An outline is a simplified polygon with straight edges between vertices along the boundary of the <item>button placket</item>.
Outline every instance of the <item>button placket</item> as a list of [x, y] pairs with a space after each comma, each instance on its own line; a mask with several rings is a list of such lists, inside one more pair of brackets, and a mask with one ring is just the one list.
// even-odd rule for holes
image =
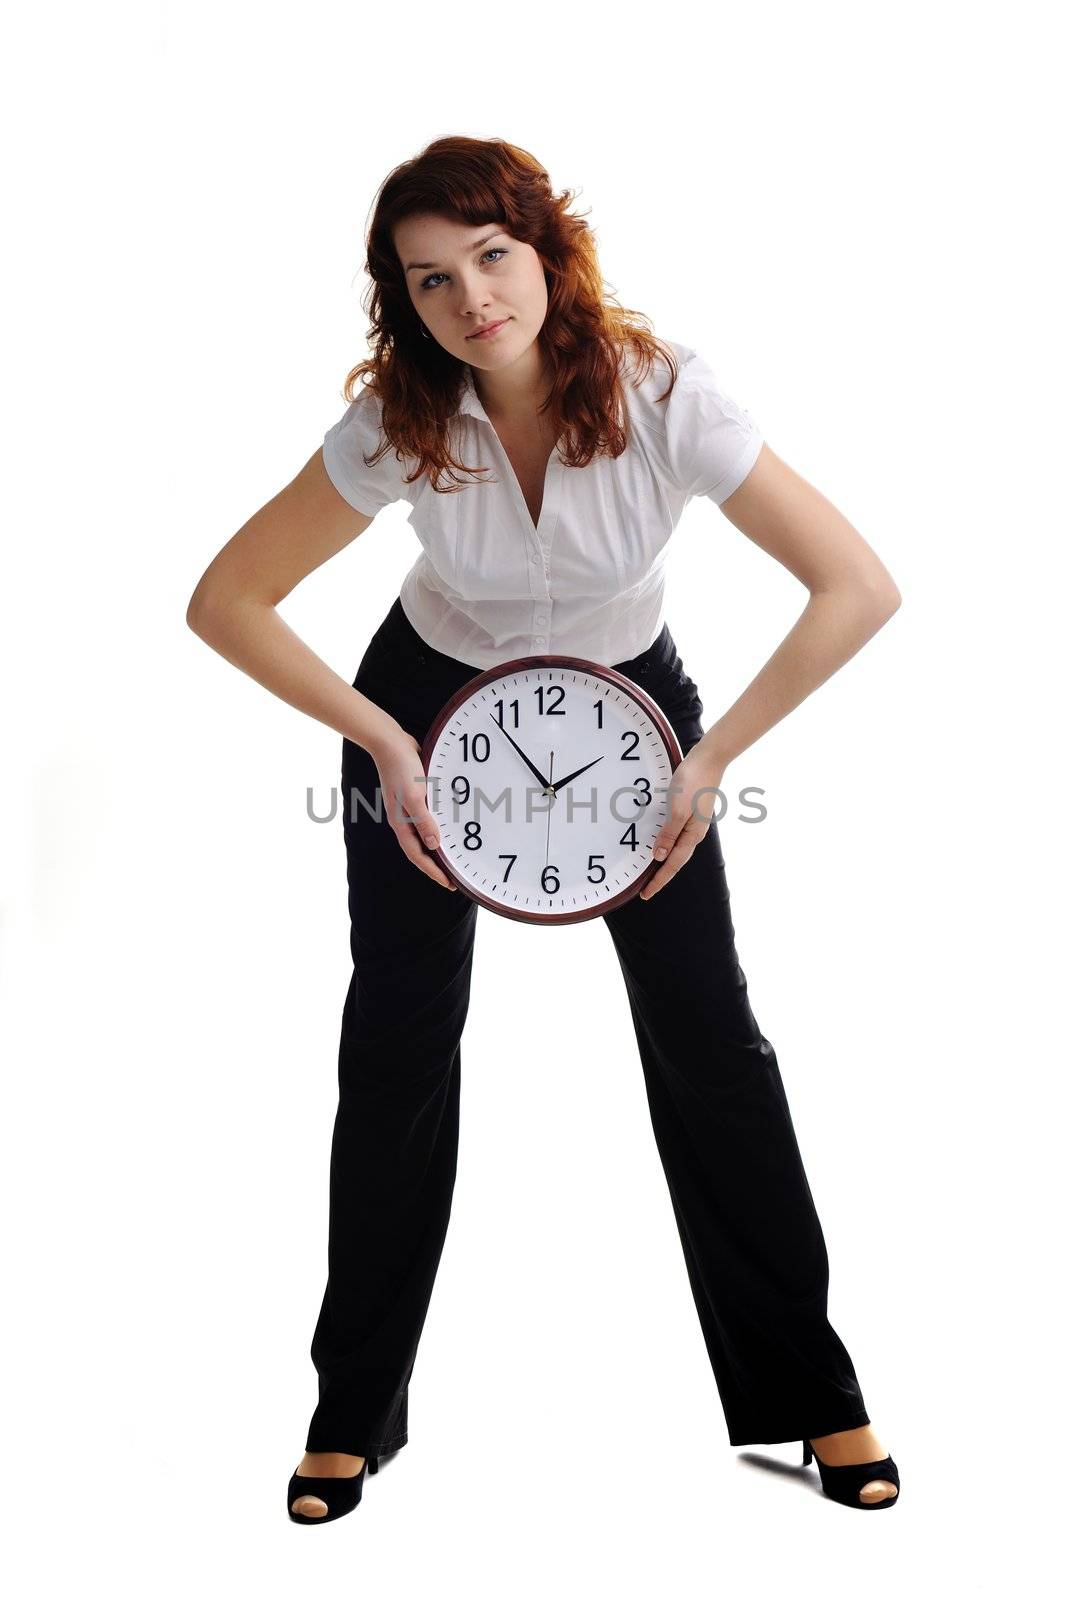
[[[490, 420], [485, 415], [484, 419], [495, 438], [503, 471], [511, 486], [514, 499], [532, 547], [527, 554], [535, 578], [542, 574], [543, 594], [533, 596], [536, 607], [533, 626], [546, 629], [550, 624], [549, 614], [552, 601], [549, 588], [549, 559], [550, 545], [558, 519], [559, 473], [563, 464], [556, 445], [545, 470], [544, 491], [538, 521], [534, 523], [512, 465]], [[547, 635], [545, 631], [531, 636], [534, 653], [541, 653], [546, 649]]]
[[[534, 606], [532, 620], [534, 628], [546, 630], [549, 625], [553, 601], [551, 596], [547, 574], [547, 558], [544, 552], [544, 542], [536, 533], [536, 548], [531, 554], [533, 573], [533, 596]], [[546, 631], [540, 631], [532, 636], [532, 647], [535, 653], [543, 653], [546, 649], [548, 636]], [[536, 570], [542, 565], [544, 569], [542, 573]]]

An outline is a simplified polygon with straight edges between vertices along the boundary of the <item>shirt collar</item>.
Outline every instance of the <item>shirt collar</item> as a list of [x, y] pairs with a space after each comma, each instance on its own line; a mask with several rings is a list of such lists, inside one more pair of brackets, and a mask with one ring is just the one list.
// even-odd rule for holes
[[463, 363], [463, 383], [458, 404], [458, 411], [466, 413], [486, 422], [490, 421], [477, 394], [472, 378], [470, 367], [468, 363]]
[[476, 391], [472, 378], [471, 369], [469, 363], [463, 363], [463, 381], [457, 408], [458, 412], [469, 414], [485, 422], [490, 422]]

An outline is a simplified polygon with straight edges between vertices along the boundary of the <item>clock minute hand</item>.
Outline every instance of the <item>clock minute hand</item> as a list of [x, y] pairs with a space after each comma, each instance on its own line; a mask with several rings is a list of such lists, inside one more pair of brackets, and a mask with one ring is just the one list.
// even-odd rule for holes
[[521, 749], [511, 736], [495, 719], [491, 719], [494, 727], [503, 732], [528, 768], [533, 774], [541, 786], [546, 790], [551, 788], [550, 782], [539, 771], [529, 758]]
[[575, 771], [560, 779], [554, 780], [554, 788], [556, 795], [559, 790], [578, 776], [582, 774], [603, 759], [604, 757], [600, 756]]

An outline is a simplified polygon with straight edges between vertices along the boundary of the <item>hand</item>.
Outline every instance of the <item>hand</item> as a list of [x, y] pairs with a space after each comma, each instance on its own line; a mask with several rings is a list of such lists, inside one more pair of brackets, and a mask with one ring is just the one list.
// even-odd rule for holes
[[386, 816], [405, 853], [419, 870], [450, 891], [457, 887], [429, 853], [439, 842], [439, 828], [427, 805], [427, 787], [418, 741], [397, 725], [397, 729], [375, 745], [371, 753], [377, 766]]
[[707, 833], [716, 808], [717, 795], [711, 791], [718, 789], [727, 763], [708, 749], [696, 744], [673, 773], [670, 784], [670, 815], [660, 829], [655, 844], [655, 855], [663, 863], [648, 880], [639, 897], [643, 900], [651, 898], [684, 866]]

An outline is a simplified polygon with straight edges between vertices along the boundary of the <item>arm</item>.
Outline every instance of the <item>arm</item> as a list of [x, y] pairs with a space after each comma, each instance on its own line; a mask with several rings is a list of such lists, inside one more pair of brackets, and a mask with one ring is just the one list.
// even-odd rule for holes
[[720, 763], [721, 769], [788, 714], [871, 639], [901, 604], [901, 595], [886, 568], [859, 533], [829, 500], [764, 444], [757, 461], [739, 488], [721, 504], [721, 510], [738, 529], [792, 572], [809, 591], [809, 599], [799, 619], [740, 697], [705, 733], [697, 748]]
[[190, 599], [186, 616], [187, 625], [220, 655], [282, 699], [369, 750], [398, 725], [384, 711], [345, 682], [290, 629], [274, 609], [302, 579], [358, 537], [373, 519], [349, 506], [327, 477], [319, 448], [292, 482], [251, 517], [220, 551], [202, 575]]
[[308, 574], [357, 538], [373, 519], [349, 505], [327, 476], [320, 447], [289, 485], [254, 514], [213, 559], [194, 590], [186, 612], [187, 625], [213, 649], [280, 698], [362, 746], [374, 759], [381, 781], [389, 823], [411, 861], [444, 888], [454, 887], [427, 850], [435, 847], [437, 830], [428, 807], [418, 743], [394, 718], [338, 675], [295, 634], [277, 613], [276, 606]]

